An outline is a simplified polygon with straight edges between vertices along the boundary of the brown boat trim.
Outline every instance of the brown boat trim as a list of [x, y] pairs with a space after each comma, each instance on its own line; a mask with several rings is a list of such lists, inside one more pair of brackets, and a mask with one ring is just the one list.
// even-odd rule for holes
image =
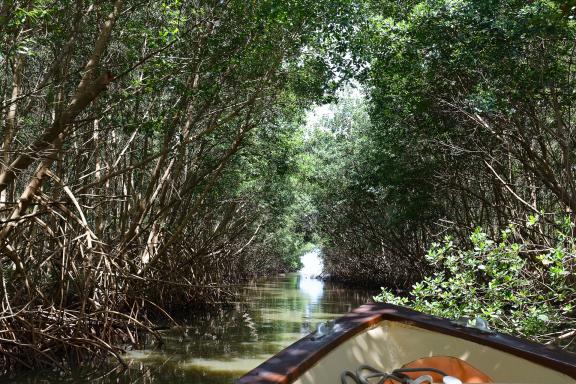
[[306, 336], [269, 359], [239, 379], [236, 384], [288, 384], [293, 382], [330, 352], [342, 343], [372, 326], [384, 320], [396, 321], [432, 331], [464, 339], [512, 354], [562, 373], [576, 380], [576, 354], [569, 353], [554, 347], [542, 345], [500, 333], [490, 333], [482, 332], [473, 328], [464, 327], [448, 320], [435, 317], [418, 312], [409, 309], [388, 304], [367, 304], [360, 307], [336, 321], [340, 328], [338, 332], [331, 333], [318, 340], [313, 340], [313, 334]]

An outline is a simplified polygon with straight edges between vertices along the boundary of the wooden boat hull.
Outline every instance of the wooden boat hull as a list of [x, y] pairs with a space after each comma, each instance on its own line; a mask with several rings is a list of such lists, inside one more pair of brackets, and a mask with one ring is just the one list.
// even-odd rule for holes
[[499, 333], [488, 333], [459, 325], [445, 319], [441, 319], [404, 308], [386, 304], [367, 304], [338, 320], [334, 331], [319, 339], [312, 334], [300, 340], [265, 362], [238, 380], [238, 384], [277, 384], [281, 383], [310, 384], [331, 384], [340, 383], [340, 374], [345, 370], [353, 371], [361, 365], [368, 364], [384, 371], [391, 371], [419, 358], [435, 356], [452, 356], [463, 360], [490, 376], [495, 383], [576, 383], [576, 355]]

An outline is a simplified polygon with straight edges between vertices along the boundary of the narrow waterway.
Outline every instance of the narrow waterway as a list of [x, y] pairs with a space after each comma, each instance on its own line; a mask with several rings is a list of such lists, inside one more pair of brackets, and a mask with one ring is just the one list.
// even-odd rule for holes
[[[129, 369], [119, 374], [112, 373], [94, 383], [193, 383], [212, 384], [233, 383], [236, 379], [285, 347], [314, 330], [319, 322], [335, 318], [368, 301], [376, 293], [354, 289], [330, 282], [324, 282], [315, 278], [321, 271], [321, 261], [316, 250], [302, 256], [304, 266], [301, 272], [268, 278], [245, 287], [241, 299], [230, 308], [210, 313], [193, 313], [179, 319], [183, 327], [162, 332], [166, 343], [161, 349], [131, 350], [126, 357]], [[36, 376], [18, 382], [25, 383], [52, 383], [60, 381]]]

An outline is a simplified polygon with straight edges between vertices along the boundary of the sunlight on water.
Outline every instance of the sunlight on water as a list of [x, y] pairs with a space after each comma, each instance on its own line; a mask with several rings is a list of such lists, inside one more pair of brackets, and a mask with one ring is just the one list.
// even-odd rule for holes
[[324, 286], [324, 282], [318, 279], [307, 277], [301, 276], [299, 283], [299, 290], [310, 299], [310, 304], [316, 304], [322, 298]]
[[323, 268], [323, 262], [320, 256], [320, 249], [314, 249], [306, 253], [301, 257], [301, 261], [303, 265], [302, 269], [300, 270], [300, 274], [304, 277], [317, 277], [322, 274]]
[[214, 359], [194, 358], [184, 362], [179, 362], [179, 367], [183, 369], [200, 369], [206, 371], [215, 373], [219, 372], [224, 373], [232, 373], [236, 372], [238, 376], [239, 376], [257, 366], [270, 356], [263, 354], [250, 358], [233, 358], [226, 360]]
[[[324, 291], [324, 282], [318, 278], [323, 270], [323, 264], [318, 248], [301, 255], [301, 261], [303, 266], [299, 273], [298, 286], [299, 291], [303, 296], [308, 298], [307, 302], [304, 308], [303, 318], [306, 320], [311, 318], [316, 309], [317, 305], [322, 298]], [[305, 322], [303, 327], [309, 330], [310, 325], [306, 322]]]

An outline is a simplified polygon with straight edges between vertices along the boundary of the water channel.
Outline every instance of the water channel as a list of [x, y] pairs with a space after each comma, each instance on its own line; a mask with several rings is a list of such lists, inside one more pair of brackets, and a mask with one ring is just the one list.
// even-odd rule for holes
[[[357, 290], [330, 282], [325, 282], [315, 278], [321, 271], [321, 261], [316, 250], [303, 255], [302, 259], [304, 267], [300, 272], [267, 278], [246, 286], [240, 299], [232, 307], [209, 313], [192, 313], [178, 320], [183, 326], [163, 332], [166, 344], [160, 349], [135, 350], [128, 352], [126, 359], [129, 369], [121, 373], [112, 373], [101, 379], [91, 381], [98, 383], [144, 383], [229, 384], [239, 377], [282, 349], [314, 330], [319, 322], [335, 318], [368, 301], [376, 292]], [[77, 382], [66, 379], [59, 380], [41, 375], [31, 375], [16, 382], [25, 384]]]

